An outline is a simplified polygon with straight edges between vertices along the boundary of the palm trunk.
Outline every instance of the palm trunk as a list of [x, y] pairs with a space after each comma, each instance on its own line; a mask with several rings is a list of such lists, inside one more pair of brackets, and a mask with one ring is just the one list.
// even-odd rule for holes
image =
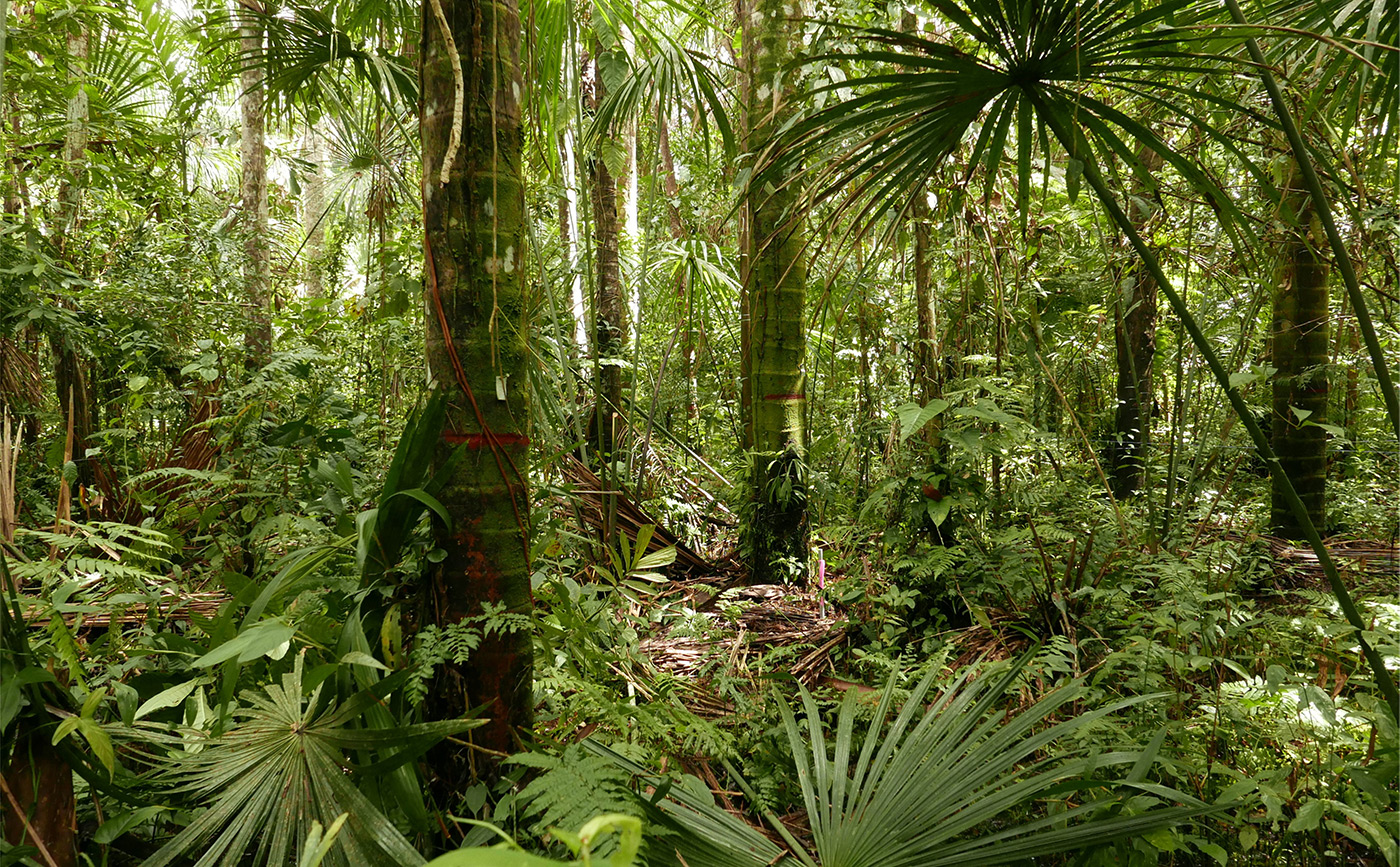
[[[1109, 472], [1115, 497], [1130, 497], [1142, 487], [1151, 431], [1152, 392], [1158, 293], [1156, 283], [1140, 263], [1134, 262], [1125, 271], [1115, 301], [1116, 402], [1114, 440], [1110, 450]], [[1127, 212], [1139, 234], [1143, 234], [1156, 208], [1146, 200], [1150, 192], [1138, 183], [1129, 197]], [[1162, 158], [1145, 148], [1139, 156], [1151, 171], [1159, 170]]]
[[1328, 391], [1328, 264], [1320, 252], [1320, 244], [1325, 242], [1315, 224], [1311, 202], [1294, 163], [1282, 192], [1283, 223], [1287, 227], [1274, 297], [1274, 321], [1272, 337], [1272, 362], [1277, 371], [1273, 380], [1272, 446], [1281, 463], [1275, 472], [1270, 523], [1275, 534], [1288, 539], [1301, 539], [1305, 533], [1279, 489], [1281, 475], [1285, 475], [1306, 507], [1310, 521], [1317, 528], [1325, 527], [1326, 433], [1317, 423], [1326, 423]]
[[[516, 0], [426, 0], [423, 13], [422, 116], [427, 363], [436, 387], [448, 391], [448, 418], [434, 461], [442, 467], [459, 447], [466, 451], [439, 497], [451, 519], [450, 526], [437, 525], [437, 543], [447, 554], [432, 575], [426, 620], [445, 626], [483, 615], [488, 608], [527, 617], [532, 609], [528, 547], [528, 327], [524, 277], [525, 226], [521, 158], [519, 15]], [[434, 693], [433, 716], [458, 717], [482, 704], [491, 723], [470, 733], [475, 745], [491, 752], [458, 750], [437, 765], [441, 789], [456, 794], [465, 778], [495, 776], [496, 754], [512, 752], [532, 722], [532, 649], [529, 631], [511, 627], [486, 633], [466, 664], [448, 666]]]
[[[910, 204], [909, 221], [913, 231], [914, 243], [912, 268], [916, 311], [916, 338], [913, 354], [913, 396], [922, 406], [942, 396], [943, 380], [941, 373], [943, 362], [938, 330], [937, 310], [934, 302], [931, 272], [931, 214], [928, 202], [928, 188], [921, 184], [915, 191]], [[920, 433], [927, 445], [929, 465], [936, 466], [943, 464], [942, 419], [940, 415], [931, 420]], [[901, 16], [900, 28], [903, 33], [916, 34], [918, 30], [917, 16], [906, 9]]]
[[[752, 513], [745, 531], [750, 580], [759, 584], [805, 577], [807, 560], [805, 331], [804, 327], [806, 262], [803, 204], [792, 185], [774, 176], [767, 183], [749, 185], [741, 209], [742, 324], [745, 365], [746, 446], [751, 452]], [[802, 32], [799, 7], [776, 0], [740, 0], [740, 19], [743, 32], [743, 95], [746, 140], [743, 150], [754, 155], [764, 152], [793, 111], [792, 71], [786, 69]]]
[[240, 146], [242, 225], [244, 236], [244, 268], [245, 298], [249, 313], [244, 335], [245, 364], [251, 371], [267, 364], [272, 345], [271, 320], [268, 308], [270, 283], [270, 252], [268, 240], [268, 201], [265, 144], [265, 117], [262, 68], [255, 61], [262, 53], [262, 27], [250, 17], [239, 27], [240, 45], [245, 58], [240, 85], [241, 131]]
[[584, 357], [588, 349], [587, 308], [584, 296], [584, 280], [579, 232], [581, 227], [577, 164], [575, 159], [574, 136], [572, 129], [566, 128], [559, 136], [559, 146], [561, 166], [563, 177], [563, 194], [560, 199], [560, 218], [561, 238], [567, 250], [570, 278], [570, 312], [573, 322], [572, 337], [580, 358]]
[[[597, 454], [605, 459], [614, 452], [621, 419], [627, 344], [627, 298], [622, 282], [619, 244], [620, 234], [618, 182], [604, 159], [605, 152], [615, 144], [607, 134], [599, 134], [597, 149], [590, 162], [590, 176], [596, 262], [594, 348], [598, 366], [595, 409], [590, 434], [591, 443]], [[597, 60], [603, 49], [595, 37], [593, 48], [594, 60], [591, 106], [595, 112], [608, 96]]]

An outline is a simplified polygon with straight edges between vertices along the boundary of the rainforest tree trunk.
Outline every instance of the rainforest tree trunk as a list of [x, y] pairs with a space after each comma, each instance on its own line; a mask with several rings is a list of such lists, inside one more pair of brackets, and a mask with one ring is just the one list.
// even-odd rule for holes
[[[748, 185], [741, 207], [742, 343], [746, 448], [750, 451], [751, 514], [744, 531], [750, 579], [754, 583], [776, 583], [805, 577], [807, 562], [806, 432], [805, 427], [805, 312], [806, 254], [803, 203], [792, 185], [771, 175], [766, 183]], [[740, 22], [743, 33], [742, 68], [745, 152], [756, 155], [755, 173], [762, 168], [763, 154], [793, 111], [796, 71], [787, 67], [802, 32], [800, 7], [777, 0], [739, 0]]]
[[[448, 392], [448, 419], [435, 458], [439, 467], [460, 447], [465, 451], [439, 498], [451, 518], [450, 526], [437, 525], [437, 543], [447, 554], [432, 574], [426, 620], [446, 628], [494, 610], [527, 617], [532, 609], [528, 547], [528, 331], [524, 257], [526, 235], [521, 163], [522, 136], [520, 102], [523, 85], [519, 64], [520, 23], [517, 0], [425, 0], [423, 14], [421, 135], [423, 172], [427, 362], [436, 387]], [[462, 781], [496, 776], [497, 753], [512, 753], [532, 723], [532, 645], [528, 630], [519, 628], [488, 631], [465, 664], [446, 667], [434, 692], [432, 714], [439, 718], [458, 717], [483, 704], [491, 723], [468, 734], [474, 744], [492, 752], [457, 750], [436, 765], [442, 790], [459, 794]], [[455, 147], [454, 114], [461, 93], [460, 147]], [[455, 82], [456, 58], [460, 58], [461, 89]]]
[[[89, 36], [86, 24], [76, 20], [69, 25], [66, 38], [69, 86], [73, 89], [67, 107], [67, 122], [62, 153], [64, 168], [58, 191], [55, 225], [55, 244], [61, 255], [72, 260], [73, 247], [72, 237], [79, 227], [89, 133], [89, 104], [86, 82], [89, 58]], [[55, 328], [50, 333], [50, 347], [54, 365], [56, 395], [64, 426], [71, 415], [73, 435], [73, 459], [79, 471], [78, 483], [91, 487], [96, 475], [86, 456], [90, 437], [95, 428], [92, 409], [92, 391], [88, 366], [69, 334]], [[69, 299], [61, 299], [60, 304], [71, 306]]]
[[268, 238], [268, 217], [269, 213], [265, 143], [265, 111], [261, 60], [263, 35], [262, 26], [247, 11], [240, 13], [246, 17], [239, 29], [240, 46], [244, 56], [240, 82], [241, 133], [240, 146], [242, 227], [244, 241], [244, 278], [248, 319], [244, 332], [245, 364], [251, 371], [267, 364], [272, 345], [271, 319], [269, 309], [270, 273], [270, 250]]
[[[698, 384], [696, 376], [696, 351], [693, 315], [693, 301], [692, 270], [687, 262], [686, 267], [677, 268], [674, 279], [676, 303], [680, 318], [678, 325], [684, 386], [685, 422], [686, 432], [692, 445], [699, 447], [698, 432], [692, 428], [698, 416]], [[662, 112], [657, 118], [657, 137], [663, 188], [672, 239], [678, 244], [684, 243], [689, 236], [680, 208], [680, 186], [669, 141], [669, 120]]]
[[320, 299], [324, 294], [326, 209], [325, 184], [327, 169], [325, 139], [310, 125], [304, 132], [301, 147], [301, 158], [312, 167], [312, 173], [304, 178], [302, 185], [301, 218], [305, 239], [301, 254], [303, 266], [303, 282], [307, 297]]
[[[617, 152], [620, 145], [607, 133], [599, 135], [589, 165], [596, 263], [595, 294], [594, 348], [597, 361], [596, 405], [590, 430], [591, 445], [604, 462], [615, 451], [615, 440], [621, 424], [628, 336], [627, 299], [622, 280], [619, 243], [620, 233], [618, 182], [606, 159], [610, 151]], [[604, 47], [596, 37], [593, 44], [593, 71], [590, 107], [596, 112], [606, 98]]]
[[[1115, 302], [1116, 407], [1113, 442], [1110, 447], [1110, 477], [1115, 496], [1121, 498], [1133, 495], [1142, 487], [1150, 439], [1153, 395], [1152, 389], [1158, 288], [1154, 280], [1134, 258], [1123, 274]], [[1145, 236], [1148, 224], [1158, 208], [1148, 198], [1150, 191], [1137, 183], [1129, 197], [1127, 213], [1137, 231]], [[1161, 167], [1161, 158], [1145, 148], [1138, 156], [1152, 173]]]
[[[915, 193], [910, 214], [914, 238], [913, 278], [915, 294], [917, 335], [914, 350], [914, 390], [917, 401], [923, 406], [943, 395], [943, 349], [940, 345], [937, 313], [933, 295], [931, 258], [931, 216], [926, 189], [922, 187]], [[928, 447], [930, 463], [937, 465], [942, 463], [942, 418], [938, 415], [928, 423], [923, 432]]]
[[[1321, 532], [1325, 525], [1326, 433], [1318, 424], [1327, 422], [1328, 378], [1328, 289], [1329, 267], [1321, 251], [1326, 244], [1296, 163], [1292, 163], [1282, 193], [1282, 223], [1286, 227], [1275, 288], [1271, 362], [1277, 370], [1273, 380], [1272, 447], [1279, 459], [1278, 471], [1287, 476], [1306, 508], [1313, 525]], [[1274, 533], [1286, 539], [1303, 539], [1303, 530], [1279, 489], [1281, 478], [1274, 476], [1271, 523]]]

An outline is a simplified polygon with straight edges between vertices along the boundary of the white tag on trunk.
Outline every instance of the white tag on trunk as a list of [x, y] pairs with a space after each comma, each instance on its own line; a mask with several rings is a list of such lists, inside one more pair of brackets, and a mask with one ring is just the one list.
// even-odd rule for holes
[[507, 378], [504, 376], [496, 376], [496, 395], [498, 400], [503, 402], [507, 400]]

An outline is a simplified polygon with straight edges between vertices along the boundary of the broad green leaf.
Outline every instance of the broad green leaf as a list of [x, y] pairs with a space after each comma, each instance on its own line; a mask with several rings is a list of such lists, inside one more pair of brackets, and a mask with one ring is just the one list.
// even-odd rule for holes
[[93, 835], [93, 841], [102, 845], [109, 845], [132, 829], [151, 820], [162, 813], [171, 809], [164, 806], [147, 806], [133, 810], [120, 812], [100, 825]]
[[190, 664], [193, 668], [207, 668], [215, 666], [232, 659], [242, 662], [249, 661], [272, 651], [295, 636], [295, 628], [276, 619], [261, 622], [243, 630], [234, 638], [207, 653]]
[[914, 434], [923, 428], [926, 424], [946, 410], [950, 405], [948, 401], [935, 398], [926, 405], [922, 407], [915, 403], [905, 404], [897, 408], [896, 412], [900, 422], [901, 443], [906, 442]]
[[369, 654], [362, 651], [352, 651], [343, 655], [340, 659], [341, 664], [365, 666], [382, 670], [389, 671], [390, 669], [381, 662]]
[[139, 719], [154, 711], [180, 705], [186, 700], [192, 691], [201, 685], [211, 682], [211, 678], [199, 677], [177, 684], [162, 691], [146, 701], [137, 709], [134, 719]]
[[566, 862], [561, 862], [531, 854], [518, 849], [492, 848], [476, 848], [474, 849], [462, 849], [439, 856], [428, 863], [427, 867], [557, 867]]
[[1298, 809], [1294, 818], [1290, 823], [1287, 829], [1289, 833], [1304, 833], [1315, 830], [1319, 827], [1326, 809], [1326, 801], [1319, 799], [1315, 799], [1307, 802]]
[[77, 729], [87, 742], [95, 755], [107, 770], [110, 775], [115, 772], [115, 750], [110, 736], [99, 724], [88, 718], [79, 718]]

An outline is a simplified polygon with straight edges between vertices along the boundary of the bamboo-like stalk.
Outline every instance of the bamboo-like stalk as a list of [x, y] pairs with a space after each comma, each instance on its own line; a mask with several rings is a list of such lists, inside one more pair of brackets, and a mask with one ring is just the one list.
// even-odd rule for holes
[[1249, 434], [1262, 460], [1282, 480], [1276, 490], [1284, 499], [1297, 520], [1305, 538], [1317, 557], [1345, 619], [1357, 631], [1356, 638], [1393, 717], [1400, 718], [1400, 693], [1381, 656], [1365, 638], [1366, 625], [1304, 504], [1280, 467], [1280, 463], [1264, 433], [1236, 387], [1231, 385], [1229, 375], [1181, 297], [1163, 271], [1157, 259], [1120, 206], [1098, 170], [1091, 153], [1078, 151], [1075, 138], [1038, 94], [1028, 93], [1051, 132], [1066, 150], [1083, 161], [1083, 175], [1113, 222], [1124, 234], [1163, 293]]

